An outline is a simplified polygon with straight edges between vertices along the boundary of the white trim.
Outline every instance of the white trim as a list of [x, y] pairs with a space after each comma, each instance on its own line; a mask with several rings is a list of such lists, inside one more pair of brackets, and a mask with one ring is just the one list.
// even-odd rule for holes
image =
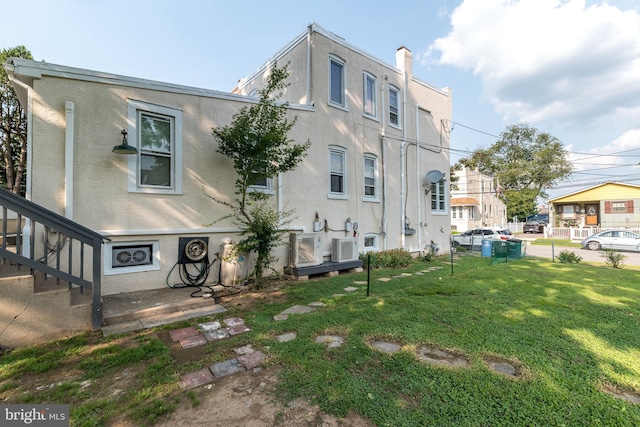
[[236, 227], [218, 228], [211, 228], [193, 228], [171, 229], [112, 229], [94, 230], [98, 233], [107, 237], [128, 236], [145, 236], [168, 235], [197, 234], [222, 234], [220, 233], [233, 234], [240, 233], [242, 230]]
[[[105, 248], [103, 257], [104, 271], [105, 276], [149, 271], [160, 270], [161, 268], [159, 256], [159, 241], [155, 240], [150, 241], [131, 241], [109, 242], [105, 243]], [[116, 268], [112, 266], [112, 254], [115, 247], [121, 247], [136, 246], [138, 245], [151, 245], [152, 264], [132, 266], [128, 267], [118, 267]]]
[[173, 119], [173, 131], [172, 164], [171, 170], [172, 178], [172, 187], [167, 189], [156, 187], [143, 187], [138, 184], [139, 162], [139, 155], [128, 155], [128, 191], [132, 193], [175, 194], [182, 194], [182, 171], [183, 167], [182, 150], [182, 110], [167, 107], [136, 100], [128, 99], [128, 141], [130, 145], [140, 150], [139, 144], [137, 140], [138, 136], [137, 128], [138, 122], [138, 112], [142, 111], [164, 115]]
[[[368, 233], [363, 235], [363, 249], [364, 253], [371, 251], [375, 252], [379, 250], [379, 238], [378, 234], [372, 233]], [[373, 238], [374, 240], [374, 246], [366, 246], [366, 239], [368, 239], [369, 238]]]
[[[14, 58], [12, 70], [18, 81], [17, 76], [40, 79], [44, 76], [48, 76], [74, 80], [115, 85], [172, 93], [198, 96], [206, 98], [212, 98], [251, 103], [258, 103], [256, 99], [245, 95], [181, 85], [108, 73], [77, 68], [43, 62]], [[295, 110], [314, 111], [313, 105], [307, 105], [290, 103], [287, 107]]]
[[74, 188], [74, 118], [75, 112], [74, 103], [70, 101], [65, 101], [65, 155], [64, 168], [65, 184], [64, 188], [65, 206], [65, 218], [73, 220]]

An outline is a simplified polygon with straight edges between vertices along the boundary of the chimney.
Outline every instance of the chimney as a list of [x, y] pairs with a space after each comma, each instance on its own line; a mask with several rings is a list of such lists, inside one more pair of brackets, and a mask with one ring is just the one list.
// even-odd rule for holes
[[405, 71], [408, 76], [412, 76], [412, 60], [413, 56], [411, 51], [402, 45], [396, 52], [396, 67]]

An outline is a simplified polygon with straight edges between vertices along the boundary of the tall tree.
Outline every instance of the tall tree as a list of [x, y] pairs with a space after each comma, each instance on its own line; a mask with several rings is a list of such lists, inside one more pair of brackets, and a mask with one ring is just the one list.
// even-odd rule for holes
[[18, 57], [28, 59], [33, 59], [31, 54], [23, 45], [12, 48], [0, 50], [0, 180], [0, 184], [16, 194], [24, 195], [24, 176], [26, 169], [27, 137], [27, 121], [25, 111], [21, 106], [3, 65], [10, 57]]
[[507, 206], [507, 214], [509, 218], [515, 217], [523, 218], [535, 212], [536, 203], [538, 198], [544, 198], [548, 196], [546, 190], [551, 188], [558, 183], [568, 179], [572, 171], [572, 165], [568, 158], [568, 154], [560, 140], [548, 133], [542, 132], [526, 124], [509, 125], [499, 138], [490, 148], [481, 148], [473, 152], [469, 158], [459, 161], [465, 166], [473, 169], [477, 168], [481, 172], [492, 176], [496, 179], [500, 189], [500, 193]]
[[217, 151], [232, 160], [237, 176], [235, 183], [235, 199], [233, 204], [217, 200], [230, 208], [232, 212], [226, 217], [232, 217], [242, 230], [243, 239], [236, 244], [236, 252], [252, 252], [257, 256], [253, 272], [259, 288], [262, 284], [263, 275], [276, 260], [272, 250], [279, 245], [287, 231], [284, 227], [293, 213], [292, 210], [281, 212], [275, 208], [272, 195], [266, 192], [252, 191], [251, 186], [257, 183], [276, 178], [280, 174], [294, 169], [303, 159], [310, 145], [309, 140], [302, 144], [297, 144], [288, 137], [288, 133], [295, 124], [298, 117], [288, 120], [286, 116], [288, 103], [277, 101], [282, 97], [288, 76], [287, 65], [279, 69], [276, 64], [271, 71], [265, 87], [259, 91], [259, 103], [241, 108], [234, 116], [231, 124], [213, 129], [213, 135], [219, 144]]

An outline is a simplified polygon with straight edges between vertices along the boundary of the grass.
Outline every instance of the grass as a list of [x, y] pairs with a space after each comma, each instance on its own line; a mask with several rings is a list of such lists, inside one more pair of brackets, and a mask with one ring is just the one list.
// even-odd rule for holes
[[[284, 295], [274, 301], [258, 301], [250, 312], [230, 311], [227, 315], [242, 315], [253, 330], [249, 333], [213, 344], [202, 360], [178, 366], [164, 343], [153, 333], [103, 339], [97, 334], [85, 334], [71, 339], [13, 351], [0, 358], [0, 398], [7, 403], [34, 402], [71, 403], [73, 426], [104, 425], [118, 415], [139, 425], [150, 425], [172, 411], [179, 401], [201, 404], [193, 393], [179, 390], [175, 385], [180, 375], [229, 357], [234, 346], [249, 342], [265, 351], [271, 364], [283, 367], [277, 397], [283, 401], [305, 397], [332, 415], [344, 416], [351, 410], [382, 426], [431, 426], [596, 425], [640, 426], [640, 406], [611, 396], [611, 390], [640, 394], [640, 288], [637, 272], [529, 259], [491, 266], [486, 258], [465, 256], [456, 262], [453, 276], [447, 264], [417, 260], [401, 270], [379, 269], [371, 271], [370, 297], [366, 297], [366, 285], [354, 285], [354, 281], [366, 279], [366, 272], [279, 286]], [[468, 359], [468, 366], [456, 368], [431, 365], [415, 357], [421, 345], [448, 351]], [[320, 300], [327, 305], [315, 312], [276, 322], [271, 318], [289, 306]], [[519, 370], [516, 378], [492, 372], [486, 365], [491, 360], [508, 362]], [[343, 347], [329, 349], [313, 341], [320, 334], [335, 334], [346, 338]], [[401, 351], [392, 355], [375, 350], [370, 343], [378, 339], [401, 345]], [[273, 337], [293, 330], [298, 333], [296, 340], [280, 343]], [[432, 266], [445, 266], [442, 270], [416, 274]], [[357, 292], [345, 293], [346, 286], [360, 286]], [[106, 393], [116, 384], [121, 394]], [[393, 277], [388, 283], [376, 280], [383, 277]], [[48, 385], [41, 391], [34, 384]]]
[[582, 247], [581, 243], [566, 239], [542, 238], [538, 238], [531, 242], [532, 245], [549, 246], [555, 245], [561, 247], [571, 247], [580, 248]]

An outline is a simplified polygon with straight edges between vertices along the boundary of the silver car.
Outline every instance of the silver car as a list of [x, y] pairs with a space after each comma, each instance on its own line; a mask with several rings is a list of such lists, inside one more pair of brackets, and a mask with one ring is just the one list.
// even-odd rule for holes
[[583, 248], [592, 250], [611, 249], [627, 251], [640, 251], [640, 234], [626, 230], [606, 230], [592, 235], [588, 237], [581, 242]]
[[496, 227], [483, 227], [466, 231], [462, 233], [454, 235], [452, 239], [454, 246], [477, 247], [482, 246], [482, 239], [499, 240], [513, 240], [513, 235], [509, 229], [507, 229]]

